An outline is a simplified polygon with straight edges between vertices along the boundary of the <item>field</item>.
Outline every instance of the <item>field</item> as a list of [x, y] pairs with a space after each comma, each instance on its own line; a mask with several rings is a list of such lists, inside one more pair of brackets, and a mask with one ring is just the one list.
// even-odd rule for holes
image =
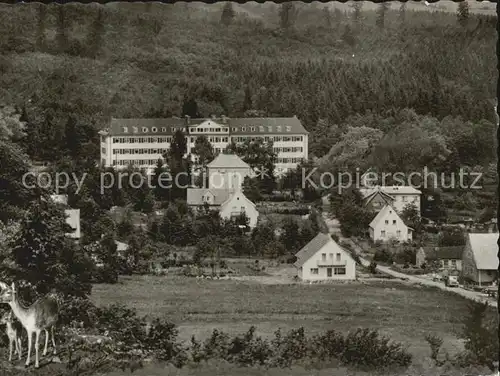
[[461, 327], [460, 320], [466, 310], [466, 300], [445, 292], [393, 282], [379, 282], [318, 285], [290, 284], [272, 285], [255, 282], [227, 280], [213, 281], [182, 277], [160, 277], [143, 276], [122, 278], [119, 285], [96, 285], [93, 290], [92, 298], [97, 305], [120, 303], [136, 309], [141, 315], [156, 316], [165, 315], [178, 326], [181, 340], [189, 340], [192, 335], [204, 340], [216, 327], [231, 334], [243, 333], [252, 325], [257, 326], [257, 335], [270, 336], [277, 329], [287, 330], [303, 326], [309, 335], [332, 329], [346, 332], [357, 327], [367, 327], [380, 330], [384, 334], [405, 344], [414, 356], [414, 364], [424, 364], [429, 356], [429, 347], [423, 338], [428, 332], [444, 338], [444, 347], [451, 355], [462, 347], [457, 335]]

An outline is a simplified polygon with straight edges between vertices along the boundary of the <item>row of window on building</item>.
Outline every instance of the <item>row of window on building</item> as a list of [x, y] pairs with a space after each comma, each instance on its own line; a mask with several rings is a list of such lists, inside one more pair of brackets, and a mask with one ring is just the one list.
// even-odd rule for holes
[[[231, 130], [233, 132], [241, 131], [242, 132], [273, 132], [273, 126], [243, 126], [238, 129], [238, 127], [232, 127]], [[229, 132], [229, 128], [227, 127], [205, 128], [207, 127], [192, 127], [189, 132], [206, 133]], [[139, 129], [141, 129], [142, 133], [155, 133], [159, 132], [159, 131], [163, 133], [167, 132], [167, 127], [150, 127], [152, 128], [144, 127], [140, 127], [132, 126], [132, 133], [139, 133]], [[284, 129], [287, 132], [291, 132], [291, 126], [276, 126], [276, 131], [281, 133]], [[179, 130], [181, 131], [185, 131], [185, 127], [171, 127], [171, 132], [173, 133]], [[123, 133], [129, 133], [129, 127], [122, 127]]]
[[[135, 149], [129, 148], [128, 149], [124, 148], [125, 149], [113, 149], [113, 154], [121, 154], [119, 155], [128, 154], [164, 154], [169, 150], [167, 149], [163, 149], [143, 148], [139, 148]], [[103, 152], [105, 155], [105, 151], [103, 147]]]
[[275, 153], [286, 152], [303, 152], [303, 147], [275, 147], [277, 148], [273, 148], [273, 150]]
[[171, 143], [172, 141], [172, 137], [170, 136], [167, 136], [163, 137], [113, 137], [112, 142], [115, 143]]
[[[381, 236], [383, 239], [386, 235], [386, 231], [385, 230], [381, 230]], [[401, 230], [397, 230], [396, 232], [396, 236], [399, 238], [401, 235]], [[408, 234], [410, 234], [411, 230], [408, 230]]]
[[[346, 268], [344, 267], [333, 267], [333, 268], [327, 268], [327, 276], [330, 277], [332, 276], [332, 269], [333, 269], [333, 274], [336, 275], [345, 275], [346, 273]], [[311, 275], [318, 275], [319, 273], [319, 269], [317, 268], [311, 268], [310, 271]]]
[[277, 161], [275, 162], [284, 164], [289, 163], [298, 163], [302, 162], [303, 158], [277, 158]]
[[143, 159], [139, 160], [114, 160], [113, 162], [113, 166], [127, 166], [131, 165], [138, 166], [152, 166], [157, 164], [158, 159]]
[[[163, 137], [113, 137], [112, 140], [113, 143], [150, 143], [172, 143], [172, 136], [165, 136]], [[274, 142], [298, 142], [303, 140], [302, 136], [293, 136], [289, 137], [275, 136], [259, 136], [255, 137], [245, 136], [239, 136], [230, 138], [235, 142], [244, 142], [247, 140], [254, 141], [259, 138], [263, 138], [265, 142], [271, 141]], [[229, 137], [218, 137], [208, 137], [209, 142], [214, 143], [222, 142], [226, 143], [229, 142]], [[189, 142], [194, 143], [197, 137], [189, 137]], [[104, 139], [100, 140], [103, 141]]]

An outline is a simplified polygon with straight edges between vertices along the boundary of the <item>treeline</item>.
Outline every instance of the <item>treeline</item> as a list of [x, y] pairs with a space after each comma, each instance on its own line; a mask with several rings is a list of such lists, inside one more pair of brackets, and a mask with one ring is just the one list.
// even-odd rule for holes
[[[279, 8], [268, 15], [276, 18], [276, 27], [226, 11], [223, 23], [219, 12], [217, 22], [199, 15], [188, 20], [194, 8], [175, 7], [151, 12], [134, 8], [126, 12], [122, 8], [69, 6], [44, 8], [34, 4], [16, 8], [7, 8], [3, 15], [6, 32], [1, 34], [5, 53], [1, 60], [3, 89], [0, 99], [20, 106], [29, 100], [44, 113], [51, 109], [57, 114], [53, 124], [65, 123], [67, 114], [74, 114], [78, 120], [103, 125], [108, 117], [141, 117], [181, 115], [187, 97], [197, 100], [199, 115], [222, 114], [242, 117], [248, 109], [261, 116], [298, 116], [316, 139], [317, 120], [324, 119], [332, 124], [344, 122], [347, 117], [370, 110], [380, 114], [394, 108], [412, 108], [419, 114], [430, 114], [440, 119], [448, 115], [461, 116], [467, 120], [494, 119], [488, 99], [494, 96], [495, 55], [492, 47], [495, 42], [495, 29], [487, 17], [468, 15], [466, 24], [457, 21], [455, 15], [432, 14], [435, 25], [430, 27], [425, 18], [430, 14], [406, 11], [405, 17], [391, 10], [382, 10], [374, 16], [360, 8], [348, 15], [305, 6], [299, 9]], [[34, 31], [27, 31], [21, 25], [36, 24]], [[74, 47], [79, 43], [89, 48]], [[53, 40], [47, 36], [55, 32]]]

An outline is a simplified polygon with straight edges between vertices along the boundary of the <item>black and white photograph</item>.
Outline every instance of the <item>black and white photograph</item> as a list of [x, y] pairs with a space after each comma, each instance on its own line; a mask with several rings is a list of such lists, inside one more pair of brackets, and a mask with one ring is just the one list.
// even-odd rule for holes
[[0, 4], [0, 376], [485, 376], [499, 376], [499, 291], [498, 170], [499, 83], [497, 3], [492, 1], [350, 1], [338, 2], [92, 2], [20, 2]]

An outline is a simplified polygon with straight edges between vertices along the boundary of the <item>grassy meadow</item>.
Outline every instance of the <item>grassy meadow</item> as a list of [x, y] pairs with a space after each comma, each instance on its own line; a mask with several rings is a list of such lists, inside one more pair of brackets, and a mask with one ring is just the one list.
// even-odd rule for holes
[[231, 334], [246, 332], [251, 325], [257, 326], [257, 334], [265, 337], [270, 336], [279, 328], [285, 331], [303, 326], [309, 336], [331, 329], [346, 332], [359, 327], [377, 329], [383, 334], [406, 345], [413, 355], [415, 364], [424, 364], [431, 353], [424, 337], [430, 333], [444, 338], [443, 348], [452, 355], [463, 347], [457, 335], [461, 328], [461, 319], [466, 311], [467, 301], [458, 296], [437, 290], [391, 282], [379, 282], [317, 285], [289, 284], [272, 285], [255, 282], [228, 280], [211, 281], [177, 276], [171, 277], [134, 276], [122, 278], [119, 285], [96, 285], [93, 290], [92, 299], [97, 305], [122, 304], [137, 310], [139, 314], [153, 317], [165, 315], [178, 326], [180, 339], [188, 341], [193, 334], [199, 339], [206, 339], [215, 328]]

